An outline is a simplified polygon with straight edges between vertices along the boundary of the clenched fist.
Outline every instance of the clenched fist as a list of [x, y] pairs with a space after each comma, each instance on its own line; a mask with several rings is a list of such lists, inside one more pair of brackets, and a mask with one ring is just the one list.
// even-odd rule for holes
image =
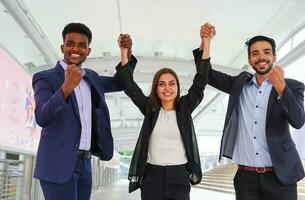
[[274, 66], [267, 75], [269, 80], [272, 84], [273, 86], [276, 90], [279, 96], [282, 96], [283, 92], [285, 88], [286, 84], [284, 77], [284, 72], [282, 68], [278, 66]]
[[63, 84], [61, 87], [65, 99], [66, 99], [74, 89], [74, 88], [78, 86], [78, 85], [82, 79], [83, 78], [80, 67], [74, 64], [70, 64], [72, 65], [68, 65], [66, 70], [65, 71], [65, 79]]

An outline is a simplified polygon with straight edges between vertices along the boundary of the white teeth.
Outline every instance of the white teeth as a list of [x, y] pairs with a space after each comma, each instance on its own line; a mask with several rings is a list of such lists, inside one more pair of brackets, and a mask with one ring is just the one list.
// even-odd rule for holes
[[71, 54], [72, 57], [80, 57], [80, 55], [78, 54]]
[[259, 62], [258, 65], [260, 66], [264, 66], [268, 64], [265, 62]]

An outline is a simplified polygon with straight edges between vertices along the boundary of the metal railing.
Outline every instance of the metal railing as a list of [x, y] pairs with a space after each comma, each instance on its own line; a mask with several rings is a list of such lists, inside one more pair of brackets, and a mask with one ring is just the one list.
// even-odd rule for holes
[[23, 181], [23, 177], [24, 171], [23, 173], [24, 164], [22, 161], [14, 160], [8, 160], [0, 159], [0, 199], [3, 200], [12, 200], [21, 199], [21, 189]]

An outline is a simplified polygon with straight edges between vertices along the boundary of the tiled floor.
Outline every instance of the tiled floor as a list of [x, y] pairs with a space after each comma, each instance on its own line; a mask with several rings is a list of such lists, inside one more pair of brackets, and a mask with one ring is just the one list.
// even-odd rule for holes
[[[91, 197], [91, 200], [140, 200], [140, 191], [138, 190], [130, 194], [128, 192], [128, 181], [126, 180], [122, 180], [115, 183], [116, 184], [109, 185], [103, 188], [99, 191], [98, 192], [94, 192]], [[195, 188], [191, 188], [191, 200], [235, 200], [235, 196], [231, 194], [220, 193], [202, 189]]]

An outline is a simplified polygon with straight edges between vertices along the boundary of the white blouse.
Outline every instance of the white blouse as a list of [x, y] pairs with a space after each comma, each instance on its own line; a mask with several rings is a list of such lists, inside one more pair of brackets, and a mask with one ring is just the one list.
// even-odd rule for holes
[[167, 166], [174, 165], [178, 165], [187, 163], [187, 159], [184, 146], [180, 132], [178, 126], [176, 116], [176, 110], [166, 111], [161, 108], [157, 121], [149, 140], [148, 155], [147, 162], [154, 165]]

